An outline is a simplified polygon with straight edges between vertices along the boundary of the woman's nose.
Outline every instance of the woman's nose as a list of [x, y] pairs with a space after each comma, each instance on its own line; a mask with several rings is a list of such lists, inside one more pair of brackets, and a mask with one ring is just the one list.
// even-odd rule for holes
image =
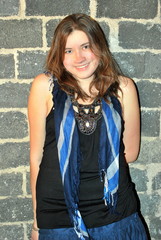
[[85, 57], [82, 51], [80, 50], [79, 50], [75, 52], [75, 62], [81, 63], [82, 62], [85, 60]]

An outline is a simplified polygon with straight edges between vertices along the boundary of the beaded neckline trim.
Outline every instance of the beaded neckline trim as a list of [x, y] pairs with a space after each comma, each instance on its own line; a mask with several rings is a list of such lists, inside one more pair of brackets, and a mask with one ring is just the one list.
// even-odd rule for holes
[[79, 104], [76, 99], [73, 98], [75, 97], [71, 97], [71, 100], [73, 104], [74, 114], [75, 112], [75, 117], [77, 121], [79, 130], [83, 133], [83, 134], [88, 135], [92, 134], [95, 130], [97, 125], [98, 120], [102, 117], [102, 102], [100, 97], [99, 99], [99, 97], [94, 100], [92, 104], [89, 105]]

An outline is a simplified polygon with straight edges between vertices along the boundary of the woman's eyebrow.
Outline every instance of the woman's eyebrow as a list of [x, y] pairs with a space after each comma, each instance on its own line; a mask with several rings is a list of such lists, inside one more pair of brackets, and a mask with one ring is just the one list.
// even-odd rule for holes
[[[89, 42], [85, 42], [87, 43], [83, 43], [79, 46], [83, 46], [89, 44], [91, 43]], [[72, 49], [72, 47], [67, 47], [64, 49]]]

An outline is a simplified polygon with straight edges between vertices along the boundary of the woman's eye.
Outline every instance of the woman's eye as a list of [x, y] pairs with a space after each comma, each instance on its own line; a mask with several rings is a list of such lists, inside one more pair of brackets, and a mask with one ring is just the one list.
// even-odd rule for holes
[[89, 49], [91, 47], [88, 45], [83, 46], [84, 49]]
[[69, 54], [73, 51], [71, 50], [65, 50], [66, 55], [67, 54]]

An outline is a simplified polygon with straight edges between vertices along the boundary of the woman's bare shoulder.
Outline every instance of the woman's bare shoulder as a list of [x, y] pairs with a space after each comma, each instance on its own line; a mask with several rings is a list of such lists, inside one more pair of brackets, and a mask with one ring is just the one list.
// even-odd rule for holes
[[33, 84], [35, 84], [41, 87], [43, 87], [47, 86], [51, 84], [52, 81], [53, 83], [53, 80], [51, 76], [45, 73], [43, 73], [38, 75], [34, 78], [34, 79], [32, 83]]
[[133, 80], [133, 79], [123, 76], [120, 76], [119, 79], [120, 87], [123, 92], [126, 91], [131, 90], [129, 89], [133, 88], [131, 89], [136, 88], [135, 85], [134, 81]]
[[135, 84], [135, 82], [130, 78], [122, 76], [119, 77], [120, 86], [120, 90], [118, 92], [119, 100], [122, 106], [122, 109], [124, 109], [126, 105], [132, 104], [132, 101], [138, 101], [138, 97], [137, 90]]
[[50, 91], [51, 93], [51, 91], [53, 87], [53, 80], [51, 76], [44, 73], [37, 75], [33, 80], [31, 87], [31, 91], [33, 91], [33, 90], [37, 92], [41, 91], [40, 92], [40, 94], [48, 94]]

